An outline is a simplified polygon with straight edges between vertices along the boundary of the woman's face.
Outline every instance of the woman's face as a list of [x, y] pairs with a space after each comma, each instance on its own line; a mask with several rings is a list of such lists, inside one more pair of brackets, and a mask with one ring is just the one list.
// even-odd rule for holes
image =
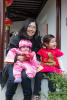
[[36, 31], [36, 26], [35, 22], [32, 22], [28, 25], [27, 30], [27, 35], [30, 37], [34, 36], [34, 35]]

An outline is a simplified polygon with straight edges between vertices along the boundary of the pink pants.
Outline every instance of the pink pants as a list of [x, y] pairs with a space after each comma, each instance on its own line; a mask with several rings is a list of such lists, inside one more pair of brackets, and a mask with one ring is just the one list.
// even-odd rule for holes
[[14, 65], [13, 70], [13, 74], [15, 78], [21, 77], [21, 73], [24, 68], [28, 77], [30, 76], [35, 77], [36, 73], [36, 67], [31, 64], [33, 63], [27, 62], [29, 61], [23, 62], [17, 61]]

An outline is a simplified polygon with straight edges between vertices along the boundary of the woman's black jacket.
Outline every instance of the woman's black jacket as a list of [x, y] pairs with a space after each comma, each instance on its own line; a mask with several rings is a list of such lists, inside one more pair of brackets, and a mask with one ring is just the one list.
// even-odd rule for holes
[[[9, 43], [8, 46], [6, 53], [8, 53], [8, 51], [12, 48], [18, 48], [19, 46], [19, 41], [21, 40], [19, 36], [20, 35], [13, 35], [11, 38]], [[40, 35], [37, 39], [33, 38], [29, 40], [32, 42], [32, 51], [35, 51], [37, 53], [37, 52], [40, 48], [41, 42], [41, 38]], [[6, 65], [3, 70], [2, 72], [1, 83], [1, 84], [2, 89], [5, 85], [7, 81], [8, 77], [8, 72], [9, 64], [6, 64]], [[40, 57], [37, 55], [37, 59], [40, 60]]]

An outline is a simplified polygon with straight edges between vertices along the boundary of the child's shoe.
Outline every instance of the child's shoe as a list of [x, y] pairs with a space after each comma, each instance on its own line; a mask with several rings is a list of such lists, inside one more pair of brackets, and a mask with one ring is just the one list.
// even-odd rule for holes
[[21, 78], [17, 78], [13, 81], [16, 83], [21, 83], [22, 79]]
[[27, 77], [30, 79], [32, 79], [34, 77], [33, 74], [29, 73], [27, 73]]
[[30, 76], [29, 75], [29, 79], [32, 79], [34, 77]]
[[38, 95], [33, 95], [32, 98], [32, 100], [40, 100], [40, 96]]

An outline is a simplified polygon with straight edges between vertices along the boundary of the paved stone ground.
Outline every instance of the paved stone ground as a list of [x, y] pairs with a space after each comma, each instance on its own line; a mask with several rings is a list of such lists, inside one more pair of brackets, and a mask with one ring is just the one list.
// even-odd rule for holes
[[[48, 83], [47, 79], [43, 79], [41, 85], [41, 100], [46, 100], [45, 96], [43, 96], [44, 93], [47, 97], [48, 95]], [[21, 86], [21, 84], [19, 84], [15, 95], [14, 96], [13, 100], [23, 100], [23, 92]], [[5, 96], [6, 86], [5, 87], [2, 91], [1, 89], [1, 85], [0, 88], [0, 100], [5, 100]], [[33, 88], [33, 80], [32, 82], [32, 90]]]

